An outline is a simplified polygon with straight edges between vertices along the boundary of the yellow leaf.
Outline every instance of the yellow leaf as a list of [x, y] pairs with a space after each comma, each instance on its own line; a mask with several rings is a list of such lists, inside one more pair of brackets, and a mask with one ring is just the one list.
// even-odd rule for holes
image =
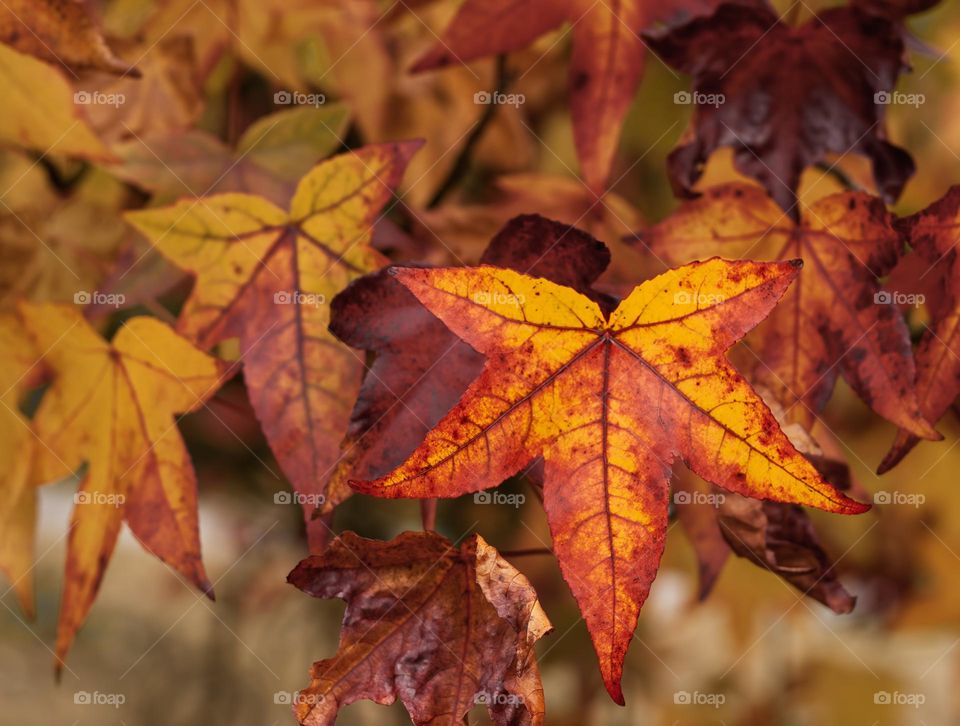
[[213, 593], [200, 558], [195, 472], [173, 416], [199, 409], [221, 384], [222, 366], [156, 319], [141, 317], [129, 320], [109, 343], [100, 337], [74, 307], [24, 304], [21, 309], [26, 325], [55, 378], [35, 416], [38, 474], [46, 481], [61, 478], [87, 465], [73, 509], [56, 649], [61, 664], [93, 602], [124, 520], [144, 547], [206, 593]]

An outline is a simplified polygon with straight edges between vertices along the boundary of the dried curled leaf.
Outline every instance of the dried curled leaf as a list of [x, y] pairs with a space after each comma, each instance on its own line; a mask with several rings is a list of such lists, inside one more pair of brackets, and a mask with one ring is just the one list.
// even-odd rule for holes
[[886, 141], [883, 122], [886, 105], [877, 101], [877, 95], [891, 92], [904, 65], [902, 31], [897, 23], [852, 7], [827, 9], [799, 27], [780, 22], [774, 10], [765, 4], [730, 4], [721, 5], [713, 15], [647, 37], [651, 46], [666, 63], [693, 77], [698, 103], [691, 125], [693, 140], [681, 143], [668, 157], [668, 172], [677, 195], [690, 196], [707, 158], [718, 147], [733, 147], [736, 168], [759, 181], [783, 209], [798, 217], [796, 193], [802, 170], [832, 154], [860, 153], [871, 159], [877, 187], [884, 200], [894, 202], [915, 168], [908, 153]]
[[400, 698], [415, 724], [462, 724], [468, 711], [476, 704], [486, 704], [495, 724], [532, 725], [543, 724], [543, 700], [533, 650], [536, 640], [553, 630], [529, 582], [477, 534], [457, 546], [433, 532], [404, 533], [388, 542], [364, 539], [348, 531], [334, 540], [322, 554], [306, 558], [290, 574], [287, 581], [316, 598], [340, 597], [347, 603], [337, 655], [313, 664], [311, 686], [299, 692], [294, 711], [303, 726], [329, 726], [343, 706], [364, 698], [386, 705]]
[[126, 217], [149, 238], [166, 258], [198, 278], [178, 321], [177, 329], [205, 349], [226, 338], [239, 337], [240, 355], [251, 402], [275, 455], [301, 498], [313, 545], [320, 546], [327, 528], [309, 517], [326, 496], [324, 485], [337, 459], [337, 445], [346, 430], [351, 408], [363, 371], [363, 360], [328, 333], [329, 301], [353, 279], [382, 266], [385, 261], [369, 244], [374, 223], [392, 197], [418, 141], [366, 146], [322, 162], [300, 181], [287, 213], [260, 196], [235, 193], [182, 201], [170, 207], [132, 212]]
[[624, 703], [620, 683], [624, 658], [663, 549], [667, 519], [668, 480], [672, 461], [679, 458], [705, 479], [743, 495], [816, 506], [832, 512], [857, 513], [868, 508], [835, 491], [793, 447], [762, 400], [724, 357], [725, 351], [768, 314], [799, 271], [799, 262], [764, 263], [711, 260], [671, 270], [639, 286], [608, 315], [592, 300], [570, 288], [508, 270], [489, 267], [424, 269], [393, 268], [397, 279], [459, 337], [488, 358], [485, 367], [454, 408], [429, 432], [421, 445], [395, 471], [374, 481], [350, 482], [359, 491], [385, 497], [452, 497], [497, 485], [541, 455], [544, 459], [544, 503], [559, 564], [587, 622], [607, 689], [617, 703]]
[[809, 429], [829, 399], [840, 375], [874, 411], [918, 436], [933, 439], [940, 438], [921, 412], [914, 388], [914, 364], [908, 330], [899, 309], [884, 300], [880, 278], [889, 274], [897, 260], [903, 243], [882, 201], [867, 194], [850, 192], [827, 196], [804, 210], [801, 222], [795, 225], [759, 187], [743, 184], [729, 184], [708, 188], [700, 198], [683, 203], [672, 216], [640, 234], [640, 240], [671, 265], [710, 255], [775, 260], [801, 258], [806, 263], [796, 282], [768, 318], [748, 338], [756, 349], [753, 374], [787, 410], [788, 420], [796, 420]]
[[68, 68], [80, 70], [90, 69], [112, 73], [138, 75], [136, 70], [113, 54], [91, 16], [85, 2], [81, 0], [4, 0], [0, 5], [0, 43], [5, 43], [20, 51], [50, 62], [60, 64]]
[[222, 366], [159, 321], [141, 316], [128, 321], [109, 343], [99, 336], [75, 307], [23, 304], [21, 308], [25, 323], [55, 378], [45, 394], [33, 422], [37, 438], [37, 472], [44, 482], [59, 479], [85, 468], [72, 515], [56, 649], [59, 667], [92, 605], [124, 520], [141, 545], [212, 597], [212, 588], [201, 561], [197, 513], [196, 481], [193, 466], [172, 416], [199, 409], [221, 384]]
[[[925, 301], [932, 319], [925, 327], [916, 352], [916, 386], [920, 409], [929, 421], [936, 422], [945, 414], [960, 393], [960, 267], [956, 246], [960, 227], [960, 186], [954, 186], [941, 198], [923, 210], [900, 221], [913, 251], [903, 262], [911, 267], [908, 282], [910, 289], [885, 291], [892, 303], [895, 296], [914, 296]], [[902, 426], [891, 448], [878, 469], [878, 473], [884, 473], [897, 464], [920, 440], [916, 433]]]

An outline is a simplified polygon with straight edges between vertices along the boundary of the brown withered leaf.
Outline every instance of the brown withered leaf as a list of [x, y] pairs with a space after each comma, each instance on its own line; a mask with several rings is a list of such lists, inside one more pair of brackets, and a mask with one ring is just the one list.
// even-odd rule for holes
[[[454, 404], [483, 367], [484, 357], [454, 335], [403, 286], [385, 271], [356, 280], [332, 302], [330, 331], [350, 346], [372, 352], [376, 357], [362, 385], [342, 449], [341, 461], [331, 478], [325, 510], [330, 510], [351, 493], [346, 481], [350, 478], [373, 478], [386, 474], [406, 458], [434, 425]], [[493, 238], [481, 259], [482, 264], [496, 265], [543, 277], [586, 293], [609, 263], [609, 253], [603, 245], [575, 228], [534, 215], [516, 216]]]
[[[943, 416], [960, 393], [960, 276], [960, 263], [956, 247], [960, 228], [960, 186], [954, 186], [941, 198], [923, 210], [899, 222], [913, 250], [900, 265], [909, 268], [910, 275], [896, 275], [895, 279], [909, 285], [909, 289], [887, 290], [892, 303], [902, 295], [908, 300], [924, 300], [932, 319], [925, 327], [916, 352], [916, 388], [921, 411], [929, 421], [936, 422]], [[895, 466], [920, 440], [914, 433], [901, 428], [890, 450], [877, 471], [882, 474]]]
[[60, 64], [68, 68], [80, 70], [90, 69], [119, 74], [138, 75], [136, 70], [113, 54], [91, 16], [85, 2], [78, 0], [6, 0], [0, 4], [0, 42], [5, 43], [20, 51], [50, 62]]
[[313, 597], [342, 599], [347, 603], [337, 655], [313, 664], [311, 686], [299, 692], [294, 710], [303, 726], [326, 726], [333, 724], [341, 707], [365, 698], [386, 705], [400, 699], [415, 724], [461, 724], [472, 707], [485, 703], [495, 724], [532, 725], [543, 724], [543, 699], [533, 653], [534, 643], [552, 629], [530, 583], [477, 534], [457, 546], [433, 532], [406, 532], [388, 542], [365, 539], [349, 531], [335, 539], [323, 553], [306, 558], [290, 574], [287, 581]]
[[909, 153], [885, 140], [884, 104], [875, 102], [875, 95], [891, 92], [904, 65], [902, 31], [897, 23], [854, 7], [830, 8], [796, 28], [780, 21], [768, 5], [723, 4], [713, 15], [646, 37], [663, 60], [681, 72], [692, 74], [698, 102], [691, 125], [693, 139], [682, 142], [668, 157], [668, 171], [676, 194], [689, 197], [709, 155], [718, 147], [733, 147], [736, 168], [759, 181], [779, 204], [798, 218], [796, 192], [803, 169], [831, 154], [860, 153], [870, 158], [878, 191], [888, 203], [896, 200], [915, 167]]
[[[203, 110], [203, 92], [196, 71], [196, 60], [189, 39], [177, 36], [163, 39], [146, 50], [135, 44], [127, 43], [117, 47], [124, 55], [136, 60], [142, 74], [133, 78], [129, 74], [118, 77], [91, 76], [75, 84], [77, 91], [75, 97], [83, 107], [86, 115], [101, 140], [111, 143], [126, 139], [142, 139], [165, 133], [182, 133], [198, 120]], [[162, 155], [164, 151], [157, 149], [156, 154]]]
[[[801, 591], [841, 614], [851, 612], [856, 601], [839, 582], [833, 563], [821, 546], [810, 518], [802, 508], [792, 504], [756, 500], [725, 492], [686, 472], [678, 472], [674, 492], [674, 502], [679, 520], [692, 544], [698, 563], [700, 600], [708, 595], [731, 551], [772, 572]], [[808, 431], [796, 423], [784, 425], [785, 412], [768, 390], [759, 390], [793, 445], [810, 461], [822, 476], [840, 491], [849, 491], [851, 483], [849, 469], [844, 462], [826, 457]]]
[[878, 414], [924, 438], [939, 438], [921, 412], [913, 387], [914, 365], [908, 331], [898, 307], [885, 303], [880, 282], [896, 263], [903, 244], [882, 201], [865, 193], [849, 192], [828, 196], [805, 208], [800, 224], [793, 223], [761, 189], [753, 185], [734, 183], [708, 188], [701, 197], [684, 202], [674, 214], [640, 234], [639, 240], [671, 265], [711, 256], [770, 260], [800, 258], [806, 263], [796, 282], [768, 318], [747, 339], [757, 351], [753, 363], [755, 377], [787, 409], [788, 418], [810, 428], [831, 395], [839, 374]]

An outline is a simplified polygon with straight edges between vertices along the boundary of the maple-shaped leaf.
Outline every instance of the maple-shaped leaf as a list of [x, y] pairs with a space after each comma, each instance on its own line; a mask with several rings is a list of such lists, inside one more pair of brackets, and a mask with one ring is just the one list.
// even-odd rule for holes
[[658, 23], [704, 13], [716, 4], [715, 0], [612, 0], [608, 2], [587, 2], [583, 0], [467, 0], [432, 49], [415, 64], [414, 71], [421, 71], [467, 62], [481, 57], [511, 52], [527, 46], [538, 37], [568, 22], [572, 24], [573, 45], [568, 83], [575, 144], [584, 180], [596, 193], [603, 191], [617, 147], [621, 126], [643, 73], [647, 47], [639, 34]]
[[201, 561], [197, 513], [196, 475], [173, 416], [199, 409], [220, 385], [224, 367], [159, 321], [144, 316], [128, 320], [109, 343], [99, 336], [75, 307], [23, 304], [20, 308], [27, 326], [55, 380], [45, 393], [32, 423], [37, 436], [37, 468], [42, 481], [51, 481], [70, 475], [86, 464], [72, 516], [56, 649], [59, 667], [92, 605], [124, 520], [142, 546], [212, 597], [212, 588]]
[[800, 421], [808, 429], [829, 399], [839, 375], [878, 413], [922, 438], [940, 438], [923, 416], [913, 387], [914, 367], [908, 329], [897, 307], [885, 303], [880, 278], [888, 274], [897, 261], [903, 243], [881, 199], [853, 191], [828, 196], [805, 208], [800, 224], [793, 223], [760, 188], [744, 184], [729, 184], [708, 188], [700, 198], [684, 202], [674, 214], [640, 234], [640, 239], [656, 255], [675, 265], [709, 255], [773, 260], [804, 259], [804, 270], [768, 319], [747, 339], [755, 345], [754, 375], [787, 410], [788, 420]]
[[20, 412], [19, 408], [22, 398], [30, 386], [38, 357], [30, 337], [15, 314], [0, 314], [0, 460], [5, 464], [0, 479], [0, 568], [11, 582], [10, 589], [15, 591], [24, 612], [33, 616], [33, 584], [32, 577], [36, 512], [35, 478], [33, 474], [35, 439], [28, 422]]
[[89, 69], [118, 74], [137, 74], [136, 70], [113, 54], [91, 16], [86, 3], [78, 0], [4, 0], [0, 5], [0, 43], [5, 43], [22, 52], [30, 54], [49, 62], [61, 64], [67, 68], [82, 70]]
[[904, 65], [902, 31], [897, 23], [850, 7], [827, 9], [801, 26], [791, 26], [780, 21], [774, 11], [764, 4], [724, 4], [712, 15], [648, 37], [651, 46], [669, 65], [693, 76], [697, 105], [691, 124], [693, 140], [683, 142], [668, 156], [668, 171], [676, 193], [689, 197], [709, 155], [718, 147], [732, 147], [736, 168], [761, 182], [778, 203], [797, 217], [796, 192], [803, 169], [831, 154], [860, 153], [870, 158], [878, 190], [886, 201], [893, 203], [915, 168], [911, 156], [885, 139], [883, 94], [891, 92]]
[[[482, 370], [484, 357], [458, 338], [386, 270], [358, 279], [333, 300], [330, 331], [348, 345], [371, 352], [376, 356], [360, 390], [342, 450], [342, 457], [328, 485], [327, 512], [352, 492], [347, 484], [349, 477], [367, 479], [382, 476], [397, 466], [415, 449], [429, 430], [455, 405], [466, 388]], [[609, 264], [610, 256], [604, 245], [576, 228], [534, 215], [523, 215], [510, 220], [490, 242], [480, 262], [543, 277], [590, 295], [589, 287]]]
[[[916, 351], [916, 386], [920, 409], [929, 421], [936, 422], [945, 414], [960, 393], [960, 268], [956, 246], [960, 230], [960, 186], [954, 186], [941, 198], [920, 212], [899, 221], [913, 251], [903, 259], [903, 264], [911, 267], [912, 279], [904, 279], [911, 287], [905, 290], [885, 290], [883, 294], [893, 308], [901, 296], [913, 303], [925, 302], [932, 318], [925, 328]], [[902, 426], [891, 448], [878, 469], [883, 474], [897, 464], [919, 441], [917, 434]]]
[[387, 542], [365, 539], [346, 531], [321, 554], [304, 559], [289, 575], [288, 581], [311, 596], [342, 599], [347, 603], [337, 655], [313, 664], [311, 685], [298, 693], [294, 711], [303, 726], [326, 726], [333, 724], [340, 708], [363, 698], [389, 705], [399, 698], [415, 724], [462, 724], [468, 711], [478, 704], [486, 704], [495, 724], [536, 725], [543, 723], [543, 697], [532, 646], [552, 628], [529, 581], [478, 535], [473, 535], [458, 546], [432, 532], [406, 532]]
[[170, 207], [132, 212], [127, 217], [173, 263], [196, 276], [196, 285], [179, 318], [177, 329], [205, 349], [226, 338], [238, 337], [242, 364], [251, 402], [270, 445], [297, 492], [306, 495], [301, 500], [313, 544], [318, 547], [327, 529], [319, 522], [311, 522], [312, 512], [325, 498], [324, 483], [334, 465], [364, 368], [363, 359], [328, 334], [329, 301], [352, 280], [385, 264], [384, 258], [369, 245], [374, 222], [391, 198], [419, 141], [368, 146], [339, 155], [316, 166], [298, 185], [287, 213], [260, 196], [233, 193], [182, 201]]
[[668, 481], [673, 460], [680, 458], [701, 477], [742, 495], [806, 504], [835, 512], [856, 513], [867, 508], [835, 491], [793, 447], [765, 404], [724, 357], [724, 352], [767, 315], [799, 271], [800, 262], [733, 262], [717, 259], [673, 269], [639, 286], [609, 314], [582, 293], [546, 280], [492, 267], [420, 269], [394, 268], [397, 279], [459, 337], [487, 358], [485, 367], [461, 398], [403, 464], [382, 479], [351, 483], [359, 491], [384, 497], [452, 497], [498, 485], [541, 455], [544, 460], [544, 503], [559, 564], [587, 622], [608, 691], [619, 704], [623, 702], [620, 681], [625, 654], [662, 553], [667, 520]]

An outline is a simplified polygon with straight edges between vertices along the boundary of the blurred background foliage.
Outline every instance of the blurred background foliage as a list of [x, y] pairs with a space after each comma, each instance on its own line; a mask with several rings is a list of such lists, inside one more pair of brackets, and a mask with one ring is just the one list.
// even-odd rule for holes
[[[101, 0], [96, 6], [113, 48], [145, 69], [142, 81], [83, 75], [75, 89], [121, 87], [135, 102], [89, 114], [91, 125], [126, 161], [118, 167], [5, 151], [0, 158], [0, 186], [11, 187], [0, 210], [1, 294], [58, 300], [67, 286], [31, 237], [33, 228], [98, 289], [127, 290], [133, 307], [102, 319], [105, 328], [134, 313], [174, 314], [190, 286], [117, 219], [118, 210], [180, 195], [128, 165], [150, 162], [143, 149], [188, 126], [201, 131], [207, 160], [212, 138], [220, 154], [234, 154], [250, 124], [276, 111], [272, 96], [279, 88], [321, 93], [347, 113], [337, 133], [293, 130], [277, 144], [317, 155], [368, 142], [413, 137], [428, 140], [408, 170], [400, 204], [377, 232], [378, 243], [395, 258], [443, 263], [475, 261], [492, 234], [515, 213], [536, 212], [584, 227], [615, 251], [605, 288], [619, 293], [659, 270], [659, 264], [624, 246], [621, 236], [667, 215], [674, 206], [663, 160], [685, 129], [691, 110], [672, 101], [689, 83], [652, 58], [624, 129], [610, 193], [600, 202], [578, 182], [566, 94], [568, 30], [549, 35], [507, 58], [412, 77], [405, 71], [432, 44], [457, 7], [456, 1], [416, 2], [287, 2], [279, 26], [261, 24], [256, 3], [200, 2], [175, 22], [173, 32], [156, 31], [157, 12], [190, 4], [144, 0]], [[960, 723], [960, 515], [958, 426], [949, 418], [941, 426], [946, 441], [922, 445], [883, 479], [873, 473], [895, 433], [841, 384], [823, 417], [830, 430], [813, 432], [832, 440], [865, 490], [922, 493], [920, 506], [881, 506], [856, 519], [811, 513], [847, 588], [859, 598], [854, 614], [839, 617], [743, 559], [730, 559], [707, 601], [697, 602], [696, 564], [690, 546], [675, 526], [627, 661], [624, 686], [628, 707], [620, 710], [605, 695], [584, 625], [551, 556], [524, 556], [512, 560], [533, 582], [557, 630], [538, 645], [550, 723], [560, 726], [640, 724], [810, 725]], [[294, 722], [284, 698], [308, 682], [309, 663], [335, 652], [342, 602], [312, 600], [283, 582], [305, 551], [299, 508], [274, 501], [287, 487], [249, 409], [241, 382], [233, 381], [204, 410], [180, 421], [200, 482], [202, 539], [218, 602], [208, 603], [125, 534], [58, 686], [52, 678], [52, 652], [73, 483], [43, 487], [37, 548], [37, 617], [26, 623], [10, 591], [0, 612], [0, 722], [9, 723], [259, 726]], [[910, 20], [912, 72], [904, 75], [898, 90], [925, 95], [922, 106], [890, 106], [889, 136], [912, 153], [919, 168], [894, 211], [908, 213], [924, 207], [960, 177], [960, 8], [948, 2]], [[519, 481], [503, 487], [528, 496], [521, 507], [478, 505], [469, 497], [439, 503], [438, 530], [454, 540], [476, 530], [501, 551], [545, 547], [550, 538], [541, 506]], [[336, 511], [336, 527], [381, 539], [421, 526], [418, 503], [356, 497]], [[407, 723], [403, 709], [359, 703], [343, 709], [339, 724]], [[474, 103], [474, 93], [494, 89], [499, 81], [526, 102], [497, 108], [475, 139], [472, 133], [488, 107]], [[806, 203], [842, 187], [836, 176], [813, 168], [803, 178]], [[74, 705], [76, 690], [125, 694], [122, 708]], [[709, 162], [702, 185], [739, 178], [724, 152]], [[870, 189], [869, 170], [861, 158], [842, 158], [837, 167], [854, 183]], [[724, 694], [720, 708], [676, 704], [674, 695], [682, 691]], [[778, 8], [800, 23], [823, 4], [778, 2]], [[923, 694], [920, 707], [875, 703], [883, 693]], [[110, 279], [118, 259], [138, 262], [125, 279]], [[470, 722], [485, 723], [479, 707]]]

